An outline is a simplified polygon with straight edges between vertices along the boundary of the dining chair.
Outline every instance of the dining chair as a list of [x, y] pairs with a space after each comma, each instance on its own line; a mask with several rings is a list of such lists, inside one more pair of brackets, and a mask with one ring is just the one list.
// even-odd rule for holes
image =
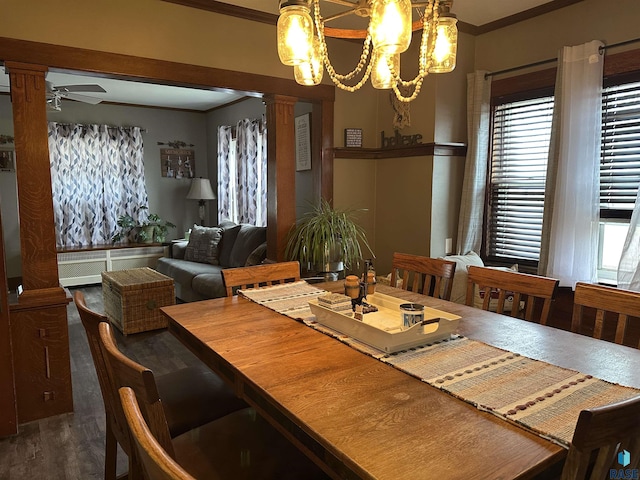
[[[129, 386], [134, 392], [140, 408], [152, 434], [164, 451], [195, 478], [266, 479], [281, 479], [285, 480], [327, 478], [325, 474], [308, 458], [251, 408], [240, 410], [190, 430], [174, 438], [170, 434], [160, 395], [153, 372], [124, 355], [118, 348], [109, 323], [102, 322], [99, 326], [99, 335], [104, 357], [115, 388], [114, 395], [119, 399], [118, 389]], [[130, 471], [136, 477], [144, 469], [136, 454], [130, 456]], [[118, 401], [115, 411], [116, 420], [127, 430], [128, 426], [122, 403]]]
[[[496, 312], [501, 314], [506, 313], [505, 304], [508, 298], [512, 297], [510, 316], [521, 318], [523, 310], [525, 320], [536, 321], [533, 315], [537, 315], [536, 306], [536, 300], [542, 301], [542, 305], [537, 322], [543, 325], [547, 324], [551, 306], [558, 284], [557, 279], [511, 271], [497, 269], [489, 267], [469, 266], [467, 283], [466, 304], [470, 306], [474, 306], [474, 294], [476, 286], [484, 297], [482, 306], [482, 310], [489, 310], [491, 301], [497, 292], [497, 300]], [[524, 309], [520, 307], [524, 301]]]
[[[624, 475], [619, 475], [620, 470], [631, 471], [638, 468], [640, 461], [640, 396], [616, 403], [581, 411], [578, 420], [562, 472], [561, 480], [572, 480], [616, 478], [632, 478]], [[615, 470], [616, 476], [610, 476], [611, 470]]]
[[[157, 377], [158, 389], [165, 400], [163, 404], [171, 435], [176, 436], [196, 427], [233, 412], [249, 406], [235, 394], [221, 379], [203, 364], [183, 368]], [[131, 452], [130, 440], [126, 428], [115, 419], [116, 405], [120, 402], [108, 371], [106, 361], [100, 346], [99, 327], [100, 323], [108, 323], [107, 317], [88, 308], [83, 293], [77, 290], [74, 294], [74, 300], [86, 333], [104, 404], [106, 419], [105, 434], [106, 438], [105, 459], [105, 479], [112, 480], [116, 478], [117, 448], [118, 443], [128, 456]]]
[[119, 388], [120, 399], [130, 432], [132, 442], [135, 446], [137, 455], [148, 480], [196, 480], [181, 467], [162, 447], [152, 434], [140, 410], [134, 391], [128, 387]]
[[227, 298], [234, 295], [234, 289], [238, 289], [256, 288], [260, 286], [267, 286], [284, 283], [288, 281], [296, 281], [300, 280], [300, 266], [298, 261], [292, 261], [288, 262], [282, 262], [265, 264], [247, 267], [230, 268], [222, 270], [223, 279], [225, 284]]
[[[578, 282], [575, 289], [571, 328], [571, 332], [582, 333], [586, 317], [586, 309], [595, 309], [595, 320], [592, 334], [593, 338], [602, 339], [606, 315], [613, 316], [617, 315], [616, 322], [616, 328], [614, 342], [619, 344], [623, 343], [627, 329], [630, 324], [630, 317], [640, 317], [640, 293], [622, 289], [586, 283]], [[640, 339], [635, 347], [640, 349]]]
[[397, 286], [402, 279], [400, 287], [403, 289], [446, 300], [450, 300], [456, 266], [455, 262], [434, 258], [396, 252], [393, 254], [390, 286]]

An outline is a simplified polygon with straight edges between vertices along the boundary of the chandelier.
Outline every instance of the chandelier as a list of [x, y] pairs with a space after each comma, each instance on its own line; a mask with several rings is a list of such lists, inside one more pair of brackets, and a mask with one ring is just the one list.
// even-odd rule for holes
[[[360, 89], [370, 77], [373, 88], [392, 89], [401, 102], [410, 102], [418, 96], [425, 77], [430, 73], [448, 73], [455, 68], [457, 48], [457, 18], [449, 11], [454, 0], [429, 0], [421, 2], [406, 0], [324, 0], [350, 8], [324, 19], [320, 12], [320, 0], [281, 0], [277, 29], [278, 54], [283, 65], [294, 66], [294, 77], [300, 85], [317, 85], [322, 81], [324, 69], [337, 87], [350, 92]], [[364, 39], [363, 47], [358, 64], [352, 71], [346, 74], [338, 74], [332, 65], [327, 50], [326, 37]], [[422, 29], [417, 76], [405, 81], [400, 76], [400, 54], [408, 49], [411, 41], [412, 31]], [[325, 23], [350, 14], [369, 18], [368, 28], [364, 30], [349, 30], [327, 27]], [[412, 23], [412, 8], [417, 9], [420, 19]]]

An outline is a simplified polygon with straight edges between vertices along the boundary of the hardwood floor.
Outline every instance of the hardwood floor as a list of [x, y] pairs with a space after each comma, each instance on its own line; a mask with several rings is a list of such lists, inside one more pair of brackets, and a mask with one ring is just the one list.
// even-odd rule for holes
[[[0, 439], [0, 480], [40, 479], [44, 480], [83, 479], [102, 479], [104, 475], [104, 427], [105, 417], [102, 397], [85, 334], [75, 305], [71, 303], [68, 308], [68, 318], [74, 405], [74, 412], [56, 416], [20, 425], [18, 435]], [[135, 334], [125, 337], [116, 330], [119, 345], [124, 353], [160, 374], [195, 363], [199, 361], [177, 340], [165, 330]], [[103, 308], [101, 285], [82, 287], [89, 308], [102, 312]], [[125, 473], [127, 469], [127, 456], [119, 449], [118, 456], [118, 474]]]

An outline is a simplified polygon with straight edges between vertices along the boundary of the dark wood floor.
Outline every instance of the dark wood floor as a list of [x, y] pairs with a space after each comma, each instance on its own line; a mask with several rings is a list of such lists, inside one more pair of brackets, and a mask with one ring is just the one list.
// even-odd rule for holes
[[[84, 331], [74, 304], [68, 306], [68, 316], [74, 407], [74, 413], [60, 415], [20, 425], [18, 435], [0, 439], [0, 480], [25, 480], [102, 479], [104, 470], [104, 409], [98, 382]], [[170, 334], [165, 329], [126, 336], [116, 333], [120, 348], [129, 356], [160, 374], [194, 363], [199, 361]], [[82, 287], [88, 306], [97, 311], [103, 312], [101, 286]], [[119, 450], [118, 473], [125, 473], [127, 469], [127, 456]]]

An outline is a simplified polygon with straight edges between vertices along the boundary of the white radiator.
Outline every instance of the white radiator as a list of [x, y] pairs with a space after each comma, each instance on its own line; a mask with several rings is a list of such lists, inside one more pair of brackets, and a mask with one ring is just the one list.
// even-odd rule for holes
[[158, 258], [165, 256], [165, 246], [137, 246], [129, 248], [105, 249], [96, 249], [73, 252], [58, 253], [57, 258], [60, 284], [64, 287], [82, 285], [97, 284], [101, 283], [101, 273], [104, 271], [121, 270], [133, 268], [148, 267], [155, 268]]

